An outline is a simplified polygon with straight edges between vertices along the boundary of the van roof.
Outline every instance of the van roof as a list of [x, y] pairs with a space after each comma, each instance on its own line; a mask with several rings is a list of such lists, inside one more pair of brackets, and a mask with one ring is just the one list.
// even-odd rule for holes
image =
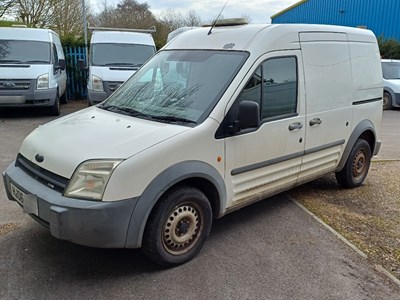
[[155, 46], [155, 44], [151, 34], [147, 33], [132, 32], [126, 31], [97, 31], [95, 30], [92, 35], [91, 43], [118, 43], [137, 44]]
[[299, 49], [299, 32], [322, 32], [347, 33], [347, 37], [349, 41], [358, 41], [375, 43], [376, 39], [374, 35], [370, 30], [347, 27], [326, 25], [294, 24], [248, 24], [250, 25], [226, 26], [214, 27], [211, 34], [207, 35], [211, 27], [197, 28], [184, 32], [179, 35], [163, 48], [164, 50], [173, 49], [212, 49], [219, 50], [223, 49], [251, 51], [256, 51], [262, 49], [263, 54], [268, 51], [287, 49]]
[[0, 27], [0, 40], [25, 40], [44, 41], [48, 42], [51, 41], [51, 34], [58, 36], [55, 32], [49, 29], [33, 28], [8, 27]]

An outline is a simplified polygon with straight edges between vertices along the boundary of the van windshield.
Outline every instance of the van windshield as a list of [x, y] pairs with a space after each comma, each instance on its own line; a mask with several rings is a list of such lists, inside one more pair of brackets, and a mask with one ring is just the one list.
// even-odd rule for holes
[[46, 42], [35, 41], [17, 40], [0, 40], [0, 64], [9, 63], [15, 63], [44, 64], [49, 64], [51, 59], [50, 43]]
[[382, 66], [383, 76], [384, 79], [400, 79], [400, 62], [382, 62]]
[[156, 121], [194, 126], [204, 121], [221, 97], [247, 58], [248, 52], [223, 51], [186, 50], [161, 51], [147, 63], [113, 94], [99, 106], [101, 108], [142, 118], [151, 119]]
[[155, 54], [155, 49], [153, 46], [136, 44], [127, 44], [105, 43], [94, 43], [91, 47], [91, 65], [96, 66], [120, 66], [135, 67], [139, 67], [151, 57]]

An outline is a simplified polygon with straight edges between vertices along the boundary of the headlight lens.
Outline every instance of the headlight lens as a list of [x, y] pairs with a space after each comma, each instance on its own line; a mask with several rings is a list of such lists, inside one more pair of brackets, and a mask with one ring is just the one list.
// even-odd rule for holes
[[37, 89], [48, 89], [49, 85], [49, 77], [48, 73], [44, 74], [43, 74], [37, 78]]
[[83, 163], [76, 169], [72, 177], [64, 194], [64, 196], [68, 197], [84, 199], [98, 200], [102, 200], [105, 189], [107, 185], [109, 179], [113, 171], [122, 160], [91, 160]]
[[103, 86], [102, 79], [94, 75], [92, 75], [92, 82], [93, 90], [96, 91], [103, 91]]

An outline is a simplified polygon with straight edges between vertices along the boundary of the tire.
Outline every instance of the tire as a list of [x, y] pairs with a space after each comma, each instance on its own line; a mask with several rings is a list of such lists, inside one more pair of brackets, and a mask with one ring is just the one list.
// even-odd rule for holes
[[62, 104], [66, 104], [68, 103], [68, 99], [67, 90], [65, 90], [64, 93], [60, 98], [60, 103]]
[[339, 184], [346, 188], [351, 188], [359, 186], [363, 183], [367, 175], [370, 166], [371, 158], [371, 150], [368, 142], [362, 139], [358, 139], [352, 149], [342, 170], [336, 173], [336, 178]]
[[388, 110], [392, 108], [392, 98], [389, 92], [384, 92], [383, 99], [383, 110]]
[[153, 210], [146, 225], [142, 246], [143, 251], [149, 259], [160, 265], [171, 267], [185, 263], [195, 257], [201, 249], [205, 241], [209, 235], [212, 223], [212, 211], [211, 206], [205, 194], [196, 188], [188, 187], [182, 187], [172, 191], [163, 197]]
[[60, 98], [58, 93], [57, 91], [56, 97], [54, 103], [49, 109], [49, 115], [55, 116], [59, 116], [60, 114]]

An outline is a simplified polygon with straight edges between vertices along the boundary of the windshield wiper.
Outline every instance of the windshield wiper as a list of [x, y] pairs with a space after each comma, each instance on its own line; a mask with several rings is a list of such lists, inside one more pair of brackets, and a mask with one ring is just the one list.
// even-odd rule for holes
[[138, 64], [126, 63], [106, 63], [108, 64], [104, 64], [104, 66], [120, 66], [133, 67], [140, 68], [138, 67], [142, 66], [142, 64]]
[[137, 117], [144, 117], [148, 119], [151, 119], [152, 117], [136, 110], [130, 108], [117, 106], [115, 105], [99, 105], [96, 107], [98, 107], [105, 110], [115, 112], [119, 112], [130, 116]]
[[30, 61], [26, 61], [22, 63], [41, 63], [48, 64], [49, 62], [50, 61], [40, 60], [28, 60]]
[[0, 60], [0, 63], [22, 63], [22, 61], [18, 60]]
[[197, 124], [197, 122], [195, 121], [184, 118], [173, 116], [151, 116], [151, 118], [156, 120], [165, 121], [173, 123], [186, 123]]

